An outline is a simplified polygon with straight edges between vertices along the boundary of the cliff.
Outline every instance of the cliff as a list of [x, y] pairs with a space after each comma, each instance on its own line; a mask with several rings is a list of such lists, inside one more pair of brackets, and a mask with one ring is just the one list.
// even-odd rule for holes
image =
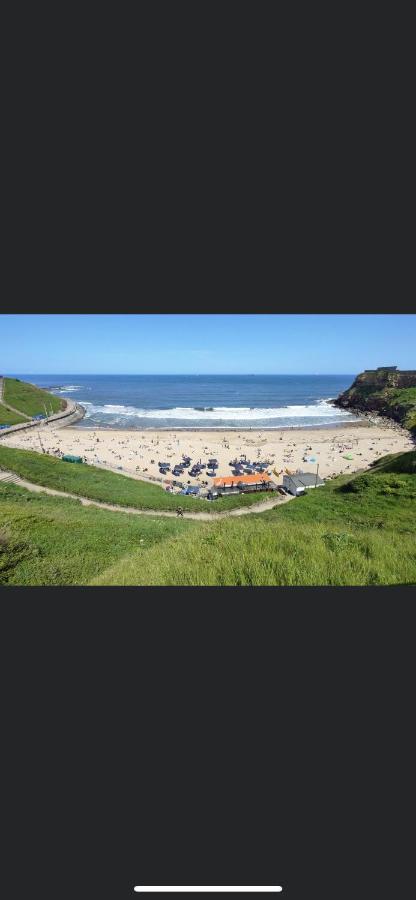
[[351, 387], [337, 398], [333, 403], [338, 407], [355, 409], [364, 412], [375, 412], [381, 415], [391, 418], [405, 427], [410, 429], [416, 438], [416, 371], [401, 371], [394, 367], [381, 367], [374, 370], [367, 370], [356, 377]]

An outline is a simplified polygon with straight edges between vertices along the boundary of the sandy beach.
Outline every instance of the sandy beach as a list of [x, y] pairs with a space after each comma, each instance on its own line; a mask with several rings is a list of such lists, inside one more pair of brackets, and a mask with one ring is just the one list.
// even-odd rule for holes
[[[18, 432], [2, 437], [2, 444], [12, 447], [43, 452], [58, 456], [68, 453], [82, 456], [87, 463], [104, 467], [135, 477], [149, 479], [165, 485], [172, 476], [161, 477], [158, 462], [180, 463], [184, 454], [189, 454], [193, 463], [201, 460], [206, 463], [210, 457], [216, 458], [219, 464], [217, 476], [231, 475], [230, 460], [245, 454], [248, 461], [269, 461], [268, 470], [274, 480], [281, 482], [284, 470], [316, 472], [318, 463], [320, 477], [329, 478], [367, 468], [374, 460], [389, 453], [406, 451], [415, 448], [408, 432], [392, 422], [384, 420], [374, 423], [364, 420], [358, 425], [280, 430], [181, 431], [88, 429], [70, 426], [60, 427], [50, 424], [28, 431]], [[180, 480], [184, 483], [197, 484], [212, 483], [212, 479], [204, 474], [192, 479], [186, 469]], [[313, 455], [317, 462], [304, 461]], [[347, 454], [353, 459], [344, 459]]]

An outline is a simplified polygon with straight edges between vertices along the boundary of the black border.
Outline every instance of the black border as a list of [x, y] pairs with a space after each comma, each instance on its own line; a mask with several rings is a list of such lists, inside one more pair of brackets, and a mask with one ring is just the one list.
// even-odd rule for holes
[[260, 871], [264, 882], [283, 884], [285, 898], [407, 896], [411, 849], [403, 818], [413, 763], [414, 591], [410, 588], [373, 588], [213, 589], [14, 588], [2, 590], [3, 663], [7, 688], [3, 716], [3, 742], [10, 789], [7, 828], [19, 872], [39, 888], [41, 897], [133, 897], [132, 884], [202, 881], [257, 883]]
[[[77, 273], [80, 280], [75, 290], [69, 282], [45, 287], [38, 283], [34, 291], [19, 283], [17, 275], [16, 285], [2, 299], [2, 314], [112, 314], [186, 314], [211, 313], [232, 315], [236, 308], [239, 314], [284, 314], [289, 312], [298, 315], [349, 314], [381, 315], [414, 313], [414, 277], [407, 282], [403, 271], [396, 272], [393, 263], [388, 269], [369, 272], [350, 260], [348, 271], [334, 280], [318, 276], [315, 265], [307, 273], [303, 267], [299, 271], [291, 272], [288, 265], [279, 273], [260, 276], [256, 286], [254, 272], [246, 277], [243, 271], [235, 272], [235, 284], [223, 283], [223, 273], [214, 266], [208, 280], [185, 285], [173, 278], [173, 284], [166, 274], [156, 274], [154, 281], [142, 284], [134, 279], [127, 285], [121, 280], [119, 286], [102, 271], [97, 273], [95, 283], [87, 288], [83, 283], [85, 272]], [[335, 263], [329, 259], [329, 269]]]

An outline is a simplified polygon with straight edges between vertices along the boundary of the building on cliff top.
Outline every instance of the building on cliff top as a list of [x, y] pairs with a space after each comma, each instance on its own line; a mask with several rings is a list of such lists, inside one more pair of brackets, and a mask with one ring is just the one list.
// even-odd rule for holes
[[365, 370], [366, 373], [381, 372], [392, 372], [397, 371], [397, 366], [381, 366], [376, 369], [370, 370]]

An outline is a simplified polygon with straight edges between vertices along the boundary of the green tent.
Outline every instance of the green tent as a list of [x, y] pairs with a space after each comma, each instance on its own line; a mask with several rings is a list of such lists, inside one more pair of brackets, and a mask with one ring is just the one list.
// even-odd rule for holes
[[67, 454], [62, 457], [62, 460], [67, 462], [76, 463], [83, 463], [83, 461], [82, 457], [78, 456], [72, 455]]

